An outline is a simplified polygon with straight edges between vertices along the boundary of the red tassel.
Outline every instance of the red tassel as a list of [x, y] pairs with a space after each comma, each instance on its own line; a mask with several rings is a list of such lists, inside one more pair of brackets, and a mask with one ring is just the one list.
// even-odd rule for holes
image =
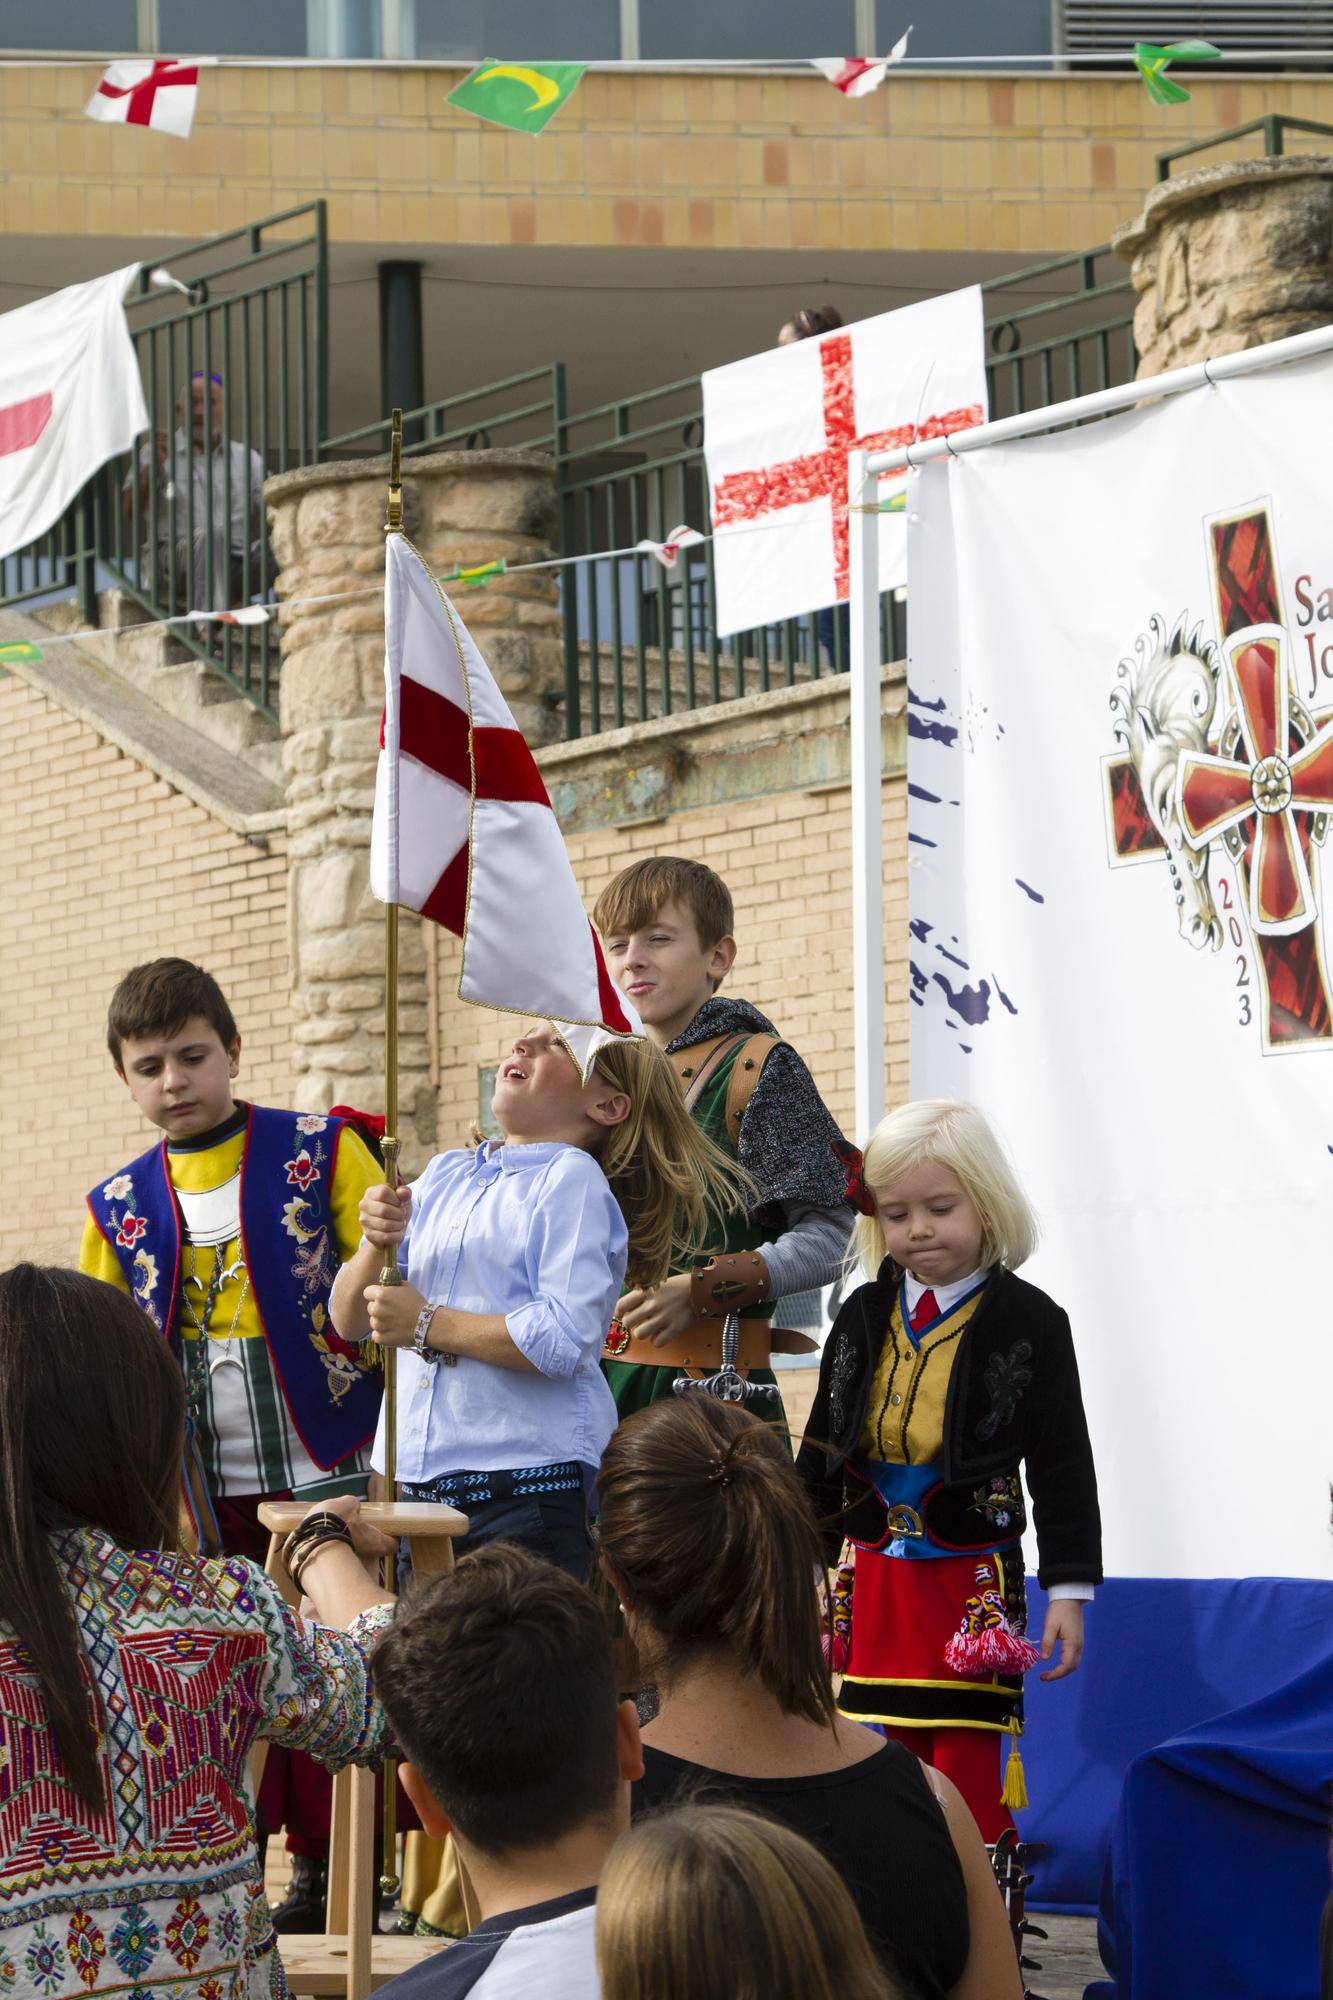
[[[991, 1588], [967, 1599], [961, 1625], [945, 1647], [945, 1664], [961, 1675], [1000, 1673], [1022, 1675], [1032, 1667], [1039, 1657], [1039, 1650], [1014, 1630], [999, 1592]], [[989, 1571], [979, 1570], [977, 1581], [989, 1580]]]

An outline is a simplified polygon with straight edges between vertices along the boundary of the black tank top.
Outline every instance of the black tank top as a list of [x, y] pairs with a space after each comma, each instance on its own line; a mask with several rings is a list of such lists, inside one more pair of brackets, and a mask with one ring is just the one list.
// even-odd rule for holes
[[855, 1765], [818, 1775], [788, 1778], [742, 1777], [692, 1764], [644, 1744], [645, 1777], [633, 1786], [633, 1814], [677, 1803], [732, 1802], [765, 1814], [812, 1841], [837, 1871], [855, 1902], [872, 1944], [889, 1970], [898, 1974], [912, 2000], [943, 2000], [964, 1973], [970, 1947], [966, 1887], [944, 1814], [917, 1759], [904, 1747], [888, 1740], [879, 1751]]

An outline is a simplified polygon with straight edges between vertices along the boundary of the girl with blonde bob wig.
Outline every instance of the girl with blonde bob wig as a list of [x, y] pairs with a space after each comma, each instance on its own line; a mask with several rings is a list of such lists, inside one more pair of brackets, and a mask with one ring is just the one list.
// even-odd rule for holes
[[[868, 1139], [849, 1261], [871, 1280], [846, 1297], [822, 1355], [820, 1384], [797, 1462], [836, 1564], [846, 1542], [831, 1602], [827, 1648], [842, 1680], [838, 1710], [895, 1737], [954, 1781], [989, 1842], [1013, 1827], [1012, 1810], [1028, 1803], [1017, 1740], [1022, 1728], [1022, 1675], [1038, 1661], [1060, 1656], [1041, 1676], [1053, 1681], [1075, 1671], [1083, 1651], [1083, 1606], [1102, 1576], [1096, 1480], [1068, 1317], [1045, 1293], [1014, 1274], [1036, 1247], [1036, 1221], [1000, 1142], [976, 1106], [926, 1099], [891, 1112]], [[1022, 1548], [1026, 1511], [1022, 1471], [1031, 1497], [1047, 1609], [1040, 1647], [1028, 1643]], [[1011, 1755], [1001, 1784], [996, 1747], [1007, 1735]]]
[[[1036, 1219], [1003, 1148], [983, 1114], [972, 1105], [939, 1099], [923, 1099], [903, 1106], [879, 1122], [863, 1155], [863, 1176], [868, 1189], [889, 1188], [925, 1161], [935, 1162], [950, 1171], [967, 1193], [981, 1225], [981, 1262], [1015, 1271], [1031, 1257], [1039, 1239]], [[878, 1207], [857, 1217], [846, 1263], [873, 1278], [889, 1253]]]
[[877, 1962], [849, 1893], [827, 1860], [811, 1844], [785, 1826], [736, 1807], [697, 1804], [644, 1818], [616, 1844], [597, 1896], [596, 1949], [602, 2000], [829, 2000], [906, 2000], [902, 1990]]

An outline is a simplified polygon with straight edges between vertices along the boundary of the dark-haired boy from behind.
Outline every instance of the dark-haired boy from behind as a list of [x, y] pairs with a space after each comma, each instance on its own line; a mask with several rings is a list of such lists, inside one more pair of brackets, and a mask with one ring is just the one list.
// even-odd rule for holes
[[[163, 958], [135, 967], [117, 984], [108, 1013], [108, 1046], [116, 1073], [159, 1136], [153, 1146], [90, 1190], [78, 1267], [131, 1295], [162, 1332], [182, 1365], [187, 1387], [186, 1496], [202, 1545], [264, 1561], [269, 1535], [256, 1518], [261, 1499], [363, 1493], [382, 1387], [368, 1351], [339, 1341], [328, 1312], [333, 1277], [360, 1242], [359, 1200], [384, 1174], [366, 1141], [341, 1117], [264, 1108], [234, 1098], [242, 1042], [231, 1008], [213, 976], [185, 959]], [[286, 1823], [293, 1857], [292, 1896], [274, 1915], [279, 1930], [320, 1930], [331, 1780], [311, 1759], [269, 1756], [260, 1807], [270, 1826]]]
[[[604, 1354], [605, 1370], [622, 1417], [670, 1392], [680, 1373], [709, 1374], [719, 1366], [723, 1321], [732, 1310], [741, 1314], [741, 1369], [754, 1384], [774, 1384], [767, 1351], [803, 1352], [813, 1345], [807, 1336], [772, 1326], [779, 1300], [832, 1283], [840, 1273], [854, 1217], [846, 1202], [840, 1134], [803, 1059], [753, 1004], [718, 992], [737, 956], [732, 898], [720, 876], [703, 864], [680, 856], [645, 859], [620, 872], [599, 898], [593, 914], [616, 983], [635, 1003], [648, 1035], [672, 1059], [694, 1119], [748, 1171], [759, 1196], [748, 1214], [736, 1213], [653, 1291], [629, 1291], [622, 1300]], [[757, 1413], [776, 1416], [781, 1408], [776, 1396]]]
[[381, 1989], [404, 2000], [595, 2000], [594, 1912], [596, 1888], [613, 1844], [629, 1824], [630, 1785], [644, 1775], [635, 1707], [618, 1699], [613, 1651], [603, 1615], [591, 1592], [564, 1572], [513, 1544], [495, 1543], [461, 1559], [454, 1570], [405, 1603], [373, 1654], [373, 1678], [405, 1757], [401, 1778], [429, 1834], [452, 1835], [480, 1907], [481, 1921], [469, 1936]]

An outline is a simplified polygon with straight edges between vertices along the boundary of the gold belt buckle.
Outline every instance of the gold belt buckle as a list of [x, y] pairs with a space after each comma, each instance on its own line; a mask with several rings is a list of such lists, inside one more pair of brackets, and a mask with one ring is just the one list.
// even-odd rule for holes
[[921, 1539], [925, 1534], [923, 1518], [916, 1509], [904, 1503], [895, 1503], [887, 1508], [887, 1525], [893, 1539]]

